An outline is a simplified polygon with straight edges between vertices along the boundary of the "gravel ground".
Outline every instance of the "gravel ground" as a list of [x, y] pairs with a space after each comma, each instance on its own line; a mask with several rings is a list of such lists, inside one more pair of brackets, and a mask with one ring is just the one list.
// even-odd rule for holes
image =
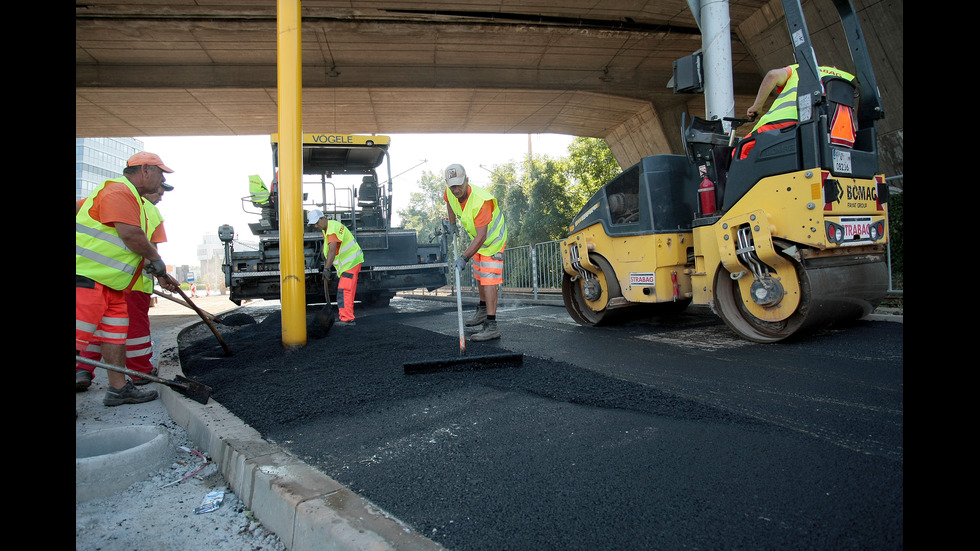
[[[172, 462], [122, 491], [107, 498], [76, 502], [76, 551], [130, 551], [148, 549], [156, 551], [278, 551], [286, 549], [278, 537], [258, 522], [228, 485], [214, 463], [188, 450], [199, 451], [184, 429], [173, 422], [163, 403], [158, 399], [148, 403], [107, 408], [102, 403], [106, 388], [105, 370], [97, 369], [92, 386], [87, 391], [76, 393], [76, 436], [91, 431], [130, 425], [161, 426], [169, 431]], [[194, 509], [200, 506], [210, 491], [224, 491], [224, 499], [218, 509], [208, 513], [195, 514]], [[161, 303], [150, 313], [171, 312], [175, 315], [186, 314], [186, 309]], [[217, 311], [226, 307], [227, 300], [218, 297], [211, 301], [201, 299], [203, 307]], [[176, 349], [162, 350], [163, 355], [176, 356]], [[153, 383], [143, 388], [155, 388], [160, 385]], [[164, 326], [159, 318], [157, 325]]]
[[[163, 426], [169, 431], [173, 462], [119, 493], [106, 498], [76, 502], [76, 550], [109, 551], [130, 551], [142, 549], [185, 551], [192, 549], [206, 549], [212, 551], [277, 551], [286, 549], [277, 536], [263, 527], [226, 483], [215, 464], [188, 450], [198, 451], [185, 431], [173, 422], [160, 400], [145, 404], [107, 408], [100, 404], [106, 388], [98, 380], [87, 392], [93, 407], [77, 406], [79, 417], [75, 422], [95, 425], [109, 421], [112, 416], [124, 416], [135, 425]], [[210, 491], [224, 491], [224, 499], [218, 509], [212, 512], [198, 514], [194, 512]]]

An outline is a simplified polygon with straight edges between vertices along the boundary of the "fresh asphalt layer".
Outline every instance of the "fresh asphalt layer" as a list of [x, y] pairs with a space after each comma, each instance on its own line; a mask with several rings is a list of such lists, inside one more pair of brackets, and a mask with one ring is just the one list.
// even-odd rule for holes
[[[902, 541], [902, 463], [873, 455], [865, 457], [758, 420], [559, 362], [526, 356], [523, 367], [407, 376], [401, 369], [405, 363], [452, 356], [456, 339], [392, 321], [391, 312], [367, 310], [353, 327], [336, 327], [326, 336], [309, 327], [310, 342], [299, 352], [281, 349], [281, 323], [274, 312], [257, 324], [244, 324], [224, 337], [237, 353], [229, 359], [201, 324], [182, 336], [180, 366], [186, 374], [215, 388], [214, 403], [203, 407], [182, 397], [173, 404], [173, 417], [207, 448], [237, 493], [291, 549], [322, 549], [327, 542], [339, 548], [362, 549], [369, 544], [394, 549], [571, 549], [776, 548], [802, 545], [817, 548], [868, 548]], [[468, 354], [490, 355], [507, 351], [505, 342], [469, 344]], [[399, 319], [430, 315], [398, 312]]]

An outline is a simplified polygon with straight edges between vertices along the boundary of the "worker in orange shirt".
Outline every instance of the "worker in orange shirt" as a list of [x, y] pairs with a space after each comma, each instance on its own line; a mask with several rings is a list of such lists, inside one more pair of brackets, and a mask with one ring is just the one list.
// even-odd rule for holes
[[474, 341], [486, 341], [500, 338], [496, 317], [498, 297], [497, 286], [502, 284], [503, 254], [508, 234], [503, 212], [496, 198], [487, 190], [470, 184], [463, 165], [453, 164], [445, 169], [446, 189], [443, 197], [447, 205], [448, 220], [454, 235], [457, 219], [473, 241], [454, 262], [454, 267], [461, 273], [469, 259], [473, 258], [473, 274], [479, 284], [480, 302], [474, 315], [466, 321], [466, 325], [472, 327], [482, 325], [482, 329], [470, 338]]
[[[156, 279], [165, 290], [177, 291], [177, 282], [166, 273], [166, 265], [147, 236], [150, 221], [141, 195], [160, 192], [166, 180], [165, 174], [174, 172], [154, 153], [142, 152], [130, 157], [121, 177], [105, 181], [90, 194], [76, 211], [76, 355], [85, 350], [92, 341], [99, 339], [103, 358], [106, 363], [121, 367], [126, 367], [126, 341], [129, 325], [129, 314], [124, 293], [134, 288], [144, 270]], [[157, 398], [157, 391], [137, 389], [122, 373], [110, 370], [107, 375], [108, 387], [103, 403], [107, 406], [146, 402]]]
[[[151, 362], [152, 354], [152, 344], [149, 314], [154, 284], [152, 277], [142, 273], [138, 282], [131, 291], [125, 293], [130, 322], [126, 342], [126, 367], [130, 370], [153, 375], [157, 373]], [[162, 199], [164, 192], [174, 190], [173, 186], [164, 182], [160, 191], [141, 195], [148, 222], [148, 236], [154, 247], [167, 240], [162, 216], [156, 206]], [[87, 390], [95, 376], [95, 368], [88, 364], [76, 362], [76, 392]], [[79, 356], [102, 361], [101, 342], [95, 337]], [[148, 384], [150, 380], [134, 376], [132, 383], [138, 386]], [[76, 213], [85, 200], [79, 200], [76, 207]]]

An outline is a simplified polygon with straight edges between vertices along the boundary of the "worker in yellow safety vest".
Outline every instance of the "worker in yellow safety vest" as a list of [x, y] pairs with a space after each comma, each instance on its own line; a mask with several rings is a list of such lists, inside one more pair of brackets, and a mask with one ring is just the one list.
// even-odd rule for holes
[[[154, 286], [154, 279], [143, 271], [134, 287], [125, 294], [129, 319], [129, 324], [126, 341], [126, 367], [133, 371], [153, 375], [158, 373], [151, 363], [152, 353], [151, 331], [149, 313]], [[143, 206], [147, 220], [147, 235], [154, 247], [167, 240], [161, 213], [156, 206], [162, 199], [164, 192], [174, 190], [173, 186], [164, 182], [160, 192], [142, 194]], [[76, 391], [85, 391], [94, 377], [94, 366], [76, 361]], [[80, 354], [80, 357], [102, 361], [101, 342], [95, 337]], [[151, 380], [140, 377], [131, 377], [132, 383], [137, 386], [148, 384]], [[77, 202], [80, 206], [85, 200]]]
[[262, 178], [258, 175], [249, 175], [249, 184], [250, 198], [252, 203], [258, 206], [268, 204], [271, 195]]
[[[174, 172], [154, 153], [140, 152], [129, 158], [122, 177], [105, 181], [95, 189], [76, 211], [76, 355], [87, 348], [90, 341], [99, 338], [103, 358], [106, 363], [126, 367], [126, 343], [129, 321], [125, 292], [134, 289], [144, 269], [158, 280], [163, 289], [177, 291], [177, 282], [166, 273], [166, 265], [148, 238], [149, 221], [141, 194], [160, 192], [166, 180], [164, 174]], [[107, 375], [109, 387], [103, 402], [107, 406], [146, 402], [156, 398], [157, 392], [137, 389], [122, 373], [110, 370]], [[76, 369], [76, 389], [79, 374]]]
[[473, 327], [482, 325], [482, 329], [470, 338], [474, 341], [485, 341], [500, 338], [496, 316], [498, 297], [497, 286], [502, 284], [503, 253], [508, 235], [503, 213], [498, 202], [489, 191], [469, 183], [464, 167], [458, 163], [446, 167], [445, 174], [447, 188], [444, 194], [451, 231], [455, 236], [457, 219], [473, 241], [454, 262], [454, 266], [461, 273], [469, 259], [473, 258], [473, 274], [479, 284], [480, 301], [473, 316], [466, 321], [466, 326]]
[[[315, 209], [308, 213], [308, 223], [314, 226], [322, 232], [324, 237], [324, 279], [329, 279], [331, 266], [335, 269], [339, 279], [337, 290], [337, 298], [339, 317], [338, 325], [354, 325], [355, 316], [353, 309], [359, 273], [364, 259], [363, 252], [349, 229], [338, 221], [326, 218], [322, 211]], [[327, 302], [331, 299], [326, 297]]]
[[[798, 64], [770, 70], [763, 79], [754, 102], [747, 110], [747, 117], [752, 118], [760, 111], [771, 93], [775, 90], [777, 95], [769, 109], [757, 122], [756, 126], [743, 140], [744, 144], [739, 148], [739, 159], [745, 159], [754, 145], [754, 136], [762, 132], [781, 129], [798, 123], [797, 88], [799, 79]], [[842, 106], [835, 115], [835, 124], [842, 124], [848, 126], [851, 144], [853, 144], [853, 134], [855, 126], [853, 109]], [[833, 67], [819, 66], [818, 70], [821, 78], [837, 77], [853, 83], [855, 77], [851, 74]]]

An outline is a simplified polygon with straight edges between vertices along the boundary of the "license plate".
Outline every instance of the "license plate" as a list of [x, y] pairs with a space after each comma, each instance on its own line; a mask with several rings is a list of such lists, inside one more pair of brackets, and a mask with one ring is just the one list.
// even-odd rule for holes
[[850, 151], [844, 150], [832, 149], [833, 155], [833, 163], [834, 171], [838, 173], [845, 173], [850, 174], [852, 171], [851, 156]]

